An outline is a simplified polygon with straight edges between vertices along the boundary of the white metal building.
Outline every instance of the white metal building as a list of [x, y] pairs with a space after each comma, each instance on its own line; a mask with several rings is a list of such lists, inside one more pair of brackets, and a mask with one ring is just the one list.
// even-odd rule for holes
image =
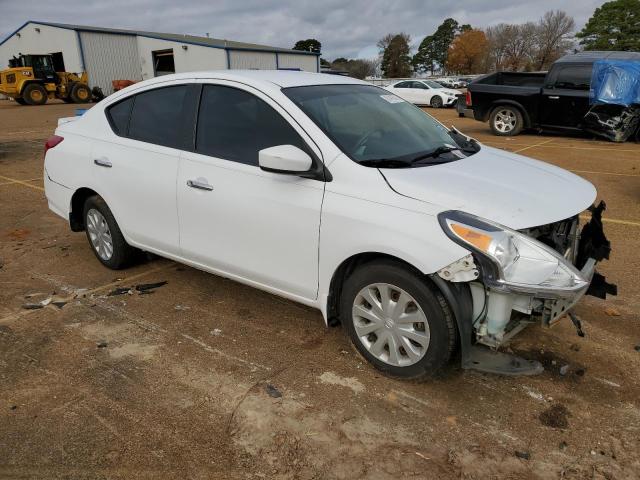
[[319, 54], [288, 49], [196, 36], [125, 30], [33, 21], [28, 21], [0, 43], [0, 70], [7, 67], [9, 59], [18, 54], [52, 54], [56, 71], [88, 72], [90, 87], [99, 86], [106, 95], [112, 93], [112, 80], [142, 80], [163, 74], [205, 70], [230, 69], [296, 69], [313, 72], [319, 72]]

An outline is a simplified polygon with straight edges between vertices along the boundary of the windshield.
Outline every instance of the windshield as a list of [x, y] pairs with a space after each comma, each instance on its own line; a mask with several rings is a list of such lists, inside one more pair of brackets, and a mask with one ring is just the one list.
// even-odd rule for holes
[[422, 81], [430, 87], [435, 89], [439, 89], [444, 88], [443, 85], [442, 85], [437, 82], [429, 80]]
[[283, 93], [304, 111], [332, 140], [350, 158], [363, 165], [400, 168], [452, 161], [476, 152], [479, 147], [470, 146], [468, 141], [462, 147], [459, 142], [460, 134], [455, 135], [420, 109], [381, 88], [365, 85], [317, 85], [315, 86], [293, 87], [282, 89]]

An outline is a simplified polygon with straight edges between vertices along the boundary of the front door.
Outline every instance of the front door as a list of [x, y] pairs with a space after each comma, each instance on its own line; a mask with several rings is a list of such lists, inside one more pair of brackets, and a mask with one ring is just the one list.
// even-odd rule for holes
[[184, 152], [181, 159], [177, 188], [181, 248], [184, 258], [210, 270], [306, 299], [316, 299], [318, 284], [318, 255], [321, 206], [324, 192], [324, 182], [262, 171], [258, 165], [258, 150], [278, 145], [294, 145], [318, 157], [319, 151], [311, 149], [304, 133], [284, 119], [288, 115], [277, 105], [257, 92], [225, 85], [205, 84], [202, 90], [196, 134], [196, 152]]

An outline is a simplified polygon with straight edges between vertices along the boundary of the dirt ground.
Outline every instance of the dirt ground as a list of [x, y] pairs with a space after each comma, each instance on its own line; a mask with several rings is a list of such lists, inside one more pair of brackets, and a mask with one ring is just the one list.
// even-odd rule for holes
[[[608, 205], [605, 228], [613, 246], [612, 259], [599, 267], [619, 288], [619, 296], [609, 301], [585, 298], [577, 307], [587, 335], [580, 339], [569, 321], [548, 330], [533, 326], [516, 338], [511, 349], [542, 361], [547, 370], [538, 377], [507, 378], [466, 371], [453, 364], [443, 378], [423, 385], [385, 379], [355, 354], [341, 328], [325, 328], [320, 312], [164, 259], [152, 259], [120, 273], [107, 270], [94, 258], [83, 233], [71, 233], [66, 223], [48, 210], [42, 187], [42, 150], [59, 117], [72, 115], [76, 106], [54, 103], [40, 107], [24, 107], [0, 100], [0, 478], [21, 479], [255, 478], [296, 479], [550, 479], [640, 479], [640, 240], [640, 144], [614, 144], [589, 138], [526, 134], [510, 139], [492, 136], [486, 124], [459, 118], [453, 110], [428, 111], [489, 145], [528, 155], [571, 170], [593, 182]], [[59, 302], [36, 310], [23, 308], [53, 294]], [[167, 281], [146, 294], [135, 290], [136, 285]]]

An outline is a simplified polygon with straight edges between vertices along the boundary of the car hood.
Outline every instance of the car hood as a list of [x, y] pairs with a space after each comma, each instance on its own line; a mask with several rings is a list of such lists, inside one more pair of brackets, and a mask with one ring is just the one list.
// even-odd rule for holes
[[589, 207], [596, 198], [596, 190], [591, 183], [563, 169], [519, 155], [488, 147], [482, 146], [479, 152], [463, 159], [440, 165], [402, 169], [380, 169], [391, 188], [399, 194], [448, 209], [464, 211], [500, 223], [513, 229], [518, 229], [548, 224], [574, 216]]

